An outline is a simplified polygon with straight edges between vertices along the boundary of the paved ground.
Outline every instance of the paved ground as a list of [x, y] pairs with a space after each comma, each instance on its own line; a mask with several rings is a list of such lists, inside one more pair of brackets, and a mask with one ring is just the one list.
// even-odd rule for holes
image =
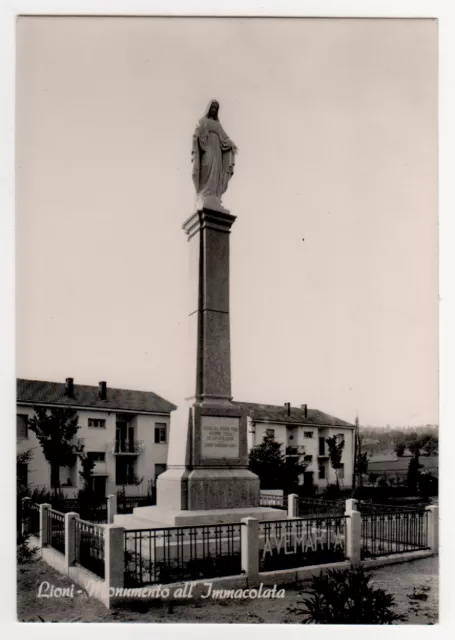
[[[181, 623], [195, 622], [208, 623], [276, 623], [296, 624], [300, 622], [298, 616], [289, 613], [288, 608], [294, 606], [301, 592], [292, 588], [286, 590], [286, 597], [282, 600], [252, 600], [183, 602], [179, 604], [157, 603], [142, 605], [143, 610], [129, 611], [109, 611], [99, 602], [83, 593], [77, 593], [78, 587], [74, 588], [74, 597], [52, 598], [37, 598], [38, 588], [41, 582], [47, 581], [56, 587], [70, 587], [73, 583], [40, 560], [30, 566], [20, 567], [18, 575], [18, 620], [29, 622], [131, 622], [158, 622]], [[438, 619], [438, 560], [434, 557], [375, 570], [374, 581], [376, 585], [387, 590], [395, 596], [398, 612], [408, 615], [408, 624], [435, 624]]]
[[408, 615], [408, 624], [436, 624], [438, 620], [438, 598], [439, 592], [438, 557], [434, 556], [429, 558], [378, 569], [374, 573], [373, 579], [375, 586], [385, 589], [394, 596], [397, 604], [397, 611]]

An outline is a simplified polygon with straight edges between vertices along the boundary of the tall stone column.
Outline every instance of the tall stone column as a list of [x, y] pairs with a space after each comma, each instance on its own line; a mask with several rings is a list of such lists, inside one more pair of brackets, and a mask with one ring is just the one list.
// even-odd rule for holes
[[229, 314], [229, 250], [230, 230], [236, 218], [228, 213], [224, 213], [203, 209], [190, 217], [183, 226], [189, 240], [190, 273], [189, 343], [193, 350], [190, 362], [190, 372], [190, 391], [193, 401], [199, 403], [225, 403], [231, 401], [230, 329]]
[[229, 248], [230, 230], [236, 218], [229, 213], [205, 208], [193, 214], [182, 226], [188, 237], [190, 262], [190, 307], [189, 311], [190, 387], [186, 411], [172, 424], [168, 458], [168, 470], [157, 479], [157, 502], [159, 507], [194, 511], [259, 507], [259, 478], [248, 470], [247, 417], [232, 401], [231, 384], [229, 301]]

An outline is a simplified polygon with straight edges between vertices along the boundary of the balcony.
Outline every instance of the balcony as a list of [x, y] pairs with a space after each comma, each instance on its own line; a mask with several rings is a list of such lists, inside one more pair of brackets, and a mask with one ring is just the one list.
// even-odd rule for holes
[[305, 447], [301, 446], [287, 446], [285, 450], [285, 454], [288, 458], [289, 456], [293, 457], [297, 457], [301, 456], [305, 454]]
[[108, 475], [107, 473], [107, 469], [106, 462], [104, 461], [96, 461], [94, 467], [92, 471], [92, 475], [99, 475], [104, 476]]
[[134, 440], [134, 441], [125, 440], [125, 441], [118, 440], [109, 444], [109, 449], [113, 455], [136, 455], [144, 453], [145, 447], [143, 441]]

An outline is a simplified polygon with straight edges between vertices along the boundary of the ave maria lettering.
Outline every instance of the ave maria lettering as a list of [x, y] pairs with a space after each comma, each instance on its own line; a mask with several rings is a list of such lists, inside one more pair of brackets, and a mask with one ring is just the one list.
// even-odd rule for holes
[[314, 532], [310, 531], [298, 531], [294, 530], [276, 533], [272, 532], [266, 534], [262, 555], [263, 559], [267, 554], [273, 555], [275, 551], [278, 554], [282, 552], [286, 555], [295, 554], [301, 552], [307, 553], [310, 551], [315, 552], [319, 550], [344, 550], [344, 536], [341, 532], [333, 531], [328, 532], [323, 530]]

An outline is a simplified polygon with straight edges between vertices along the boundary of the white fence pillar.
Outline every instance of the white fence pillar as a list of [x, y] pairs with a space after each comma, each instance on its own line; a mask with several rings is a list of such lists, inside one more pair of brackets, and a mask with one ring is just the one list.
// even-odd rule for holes
[[107, 523], [112, 524], [114, 521], [114, 517], [117, 513], [117, 495], [113, 494], [111, 494], [107, 496]]
[[298, 503], [299, 498], [297, 494], [290, 494], [288, 497], [288, 517], [290, 518], [294, 518], [299, 517], [299, 501]]
[[246, 573], [249, 584], [257, 582], [259, 573], [259, 521], [254, 518], [248, 517], [241, 520], [241, 565], [242, 571]]
[[438, 506], [427, 506], [426, 509], [428, 521], [428, 545], [430, 549], [433, 553], [438, 554], [439, 544], [439, 510]]
[[352, 499], [347, 499], [345, 503], [345, 513], [349, 513], [353, 511], [358, 511], [358, 500]]
[[65, 522], [64, 526], [65, 536], [65, 565], [68, 572], [69, 567], [74, 565], [76, 561], [76, 518], [79, 518], [79, 514], [73, 512], [65, 513]]
[[124, 587], [124, 528], [113, 525], [106, 525], [104, 528], [104, 544], [105, 566], [105, 580], [107, 589], [120, 587]]
[[357, 505], [357, 501], [352, 499], [346, 500], [346, 509], [345, 513], [346, 519], [345, 557], [350, 560], [352, 565], [359, 565], [361, 558], [361, 516], [360, 512], [356, 510]]
[[51, 504], [46, 503], [40, 504], [39, 525], [39, 547], [42, 548], [48, 546], [48, 510], [52, 508]]

